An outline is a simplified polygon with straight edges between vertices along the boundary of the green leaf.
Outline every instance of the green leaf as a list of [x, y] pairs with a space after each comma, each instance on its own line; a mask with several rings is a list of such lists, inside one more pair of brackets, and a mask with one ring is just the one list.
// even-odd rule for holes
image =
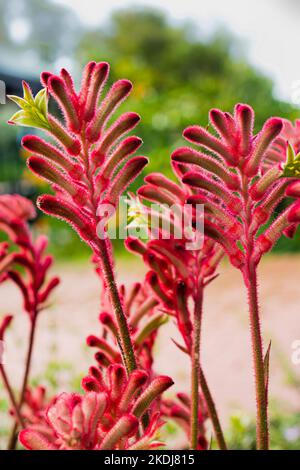
[[34, 104], [34, 101], [32, 93], [30, 87], [27, 83], [28, 82], [23, 81], [22, 84], [23, 88], [23, 92], [24, 100], [28, 102], [29, 103]]
[[285, 165], [283, 167], [283, 177], [300, 177], [300, 154], [295, 155], [295, 153], [294, 148], [290, 145], [292, 144], [288, 143], [286, 159]]
[[20, 108], [25, 109], [26, 106], [28, 106], [26, 101], [22, 98], [14, 95], [7, 95], [8, 98], [12, 101], [16, 103]]
[[151, 333], [157, 329], [164, 324], [168, 322], [168, 316], [166, 315], [159, 314], [148, 322], [138, 334], [136, 338], [135, 337], [135, 342], [137, 345], [141, 345], [146, 338], [151, 335]]
[[48, 97], [47, 90], [45, 89], [41, 89], [36, 95], [34, 100], [35, 104], [40, 111], [41, 111], [42, 115], [46, 116], [48, 111]]
[[29, 85], [23, 80], [23, 98], [13, 95], [8, 95], [9, 98], [19, 106], [21, 110], [15, 113], [8, 122], [12, 124], [29, 127], [33, 127], [48, 130], [50, 130], [50, 126], [47, 115], [48, 111], [48, 97], [47, 90], [45, 89], [40, 90], [34, 98], [30, 89]]
[[268, 393], [269, 375], [269, 366], [270, 356], [271, 342], [270, 340], [264, 359], [264, 374], [265, 388], [266, 398]]

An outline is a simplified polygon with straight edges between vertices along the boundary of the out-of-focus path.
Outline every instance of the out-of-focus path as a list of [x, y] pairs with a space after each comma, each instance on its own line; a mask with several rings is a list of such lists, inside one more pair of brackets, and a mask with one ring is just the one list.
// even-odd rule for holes
[[[253, 375], [252, 371], [246, 300], [240, 274], [225, 263], [220, 267], [221, 275], [207, 288], [204, 314], [202, 350], [202, 363], [222, 417], [226, 421], [233, 410], [240, 408], [250, 411], [254, 411]], [[65, 265], [58, 266], [53, 270], [61, 276], [62, 282], [55, 295], [53, 305], [40, 316], [33, 365], [33, 375], [38, 376], [49, 362], [72, 364], [76, 374], [87, 371], [88, 366], [93, 362], [92, 351], [85, 347], [85, 338], [87, 334], [99, 332], [98, 317], [99, 281], [88, 264]], [[296, 407], [300, 405], [300, 392], [288, 385], [285, 363], [300, 380], [300, 365], [293, 365], [291, 359], [293, 342], [300, 337], [300, 256], [273, 256], [265, 259], [260, 270], [260, 288], [261, 306], [265, 344], [272, 338], [271, 371], [270, 396], [282, 400], [287, 406]], [[6, 360], [8, 373], [15, 385], [19, 382], [23, 361], [25, 341], [28, 324], [21, 310], [19, 294], [13, 286], [1, 285], [0, 290], [1, 305], [0, 315], [9, 312], [16, 313], [14, 324], [8, 335]], [[156, 372], [171, 375], [175, 380], [174, 390], [186, 390], [189, 386], [189, 364], [184, 356], [171, 341], [171, 337], [179, 339], [173, 326], [171, 321], [162, 329], [156, 349]], [[127, 262], [119, 261], [119, 279], [126, 283], [140, 279], [143, 274], [143, 267], [133, 259]], [[61, 388], [65, 387], [63, 373], [59, 378]]]

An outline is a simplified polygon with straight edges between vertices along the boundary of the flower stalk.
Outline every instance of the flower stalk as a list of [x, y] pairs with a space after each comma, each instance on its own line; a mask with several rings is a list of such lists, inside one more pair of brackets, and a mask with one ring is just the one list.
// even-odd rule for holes
[[252, 343], [253, 360], [255, 376], [255, 382], [257, 425], [257, 450], [267, 450], [269, 446], [268, 418], [267, 393], [265, 381], [265, 374], [263, 348], [260, 322], [258, 296], [257, 287], [257, 277], [256, 268], [250, 265], [247, 271], [248, 283], [247, 283], [250, 324], [251, 337]]
[[202, 319], [203, 297], [203, 287], [198, 280], [198, 286], [195, 298], [193, 326], [192, 348], [191, 357], [191, 427], [190, 431], [191, 437], [191, 450], [196, 450], [197, 448], [199, 431], [198, 433], [199, 416], [198, 418], [199, 410], [199, 388], [200, 366], [200, 345], [201, 325]]

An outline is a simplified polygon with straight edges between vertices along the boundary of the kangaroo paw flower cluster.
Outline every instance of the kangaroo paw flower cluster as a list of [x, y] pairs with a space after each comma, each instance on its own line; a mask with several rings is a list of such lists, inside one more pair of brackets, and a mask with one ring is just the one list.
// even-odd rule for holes
[[[264, 384], [264, 368], [262, 339], [260, 331], [257, 292], [256, 267], [264, 253], [270, 250], [282, 234], [292, 234], [300, 221], [298, 209], [299, 205], [297, 188], [293, 186], [291, 178], [286, 177], [280, 164], [270, 165], [271, 159], [269, 152], [273, 151], [283, 129], [283, 121], [278, 118], [270, 118], [257, 135], [253, 135], [254, 113], [250, 106], [237, 104], [233, 115], [216, 109], [210, 111], [210, 122], [217, 135], [217, 137], [201, 126], [189, 126], [183, 133], [186, 140], [198, 146], [200, 151], [186, 146], [178, 149], [172, 154], [172, 160], [183, 166], [182, 182], [194, 190], [196, 198], [205, 204], [205, 235], [220, 244], [234, 266], [242, 271], [248, 293], [256, 379], [257, 417], [257, 430], [258, 448], [268, 448], [267, 401], [267, 391]], [[297, 199], [273, 221], [274, 211], [287, 194]]]
[[141, 435], [139, 429], [140, 420], [146, 412], [150, 412], [159, 396], [174, 383], [167, 376], [159, 376], [149, 381], [147, 373], [141, 370], [134, 371], [127, 380], [125, 368], [119, 364], [113, 364], [107, 369], [106, 378], [97, 367], [90, 367], [90, 374], [83, 379], [83, 387], [86, 391], [85, 395], [63, 393], [55, 398], [46, 411], [46, 421], [52, 433], [31, 427], [24, 429], [20, 434], [20, 440], [24, 447], [33, 450], [102, 450], [127, 449], [134, 450], [149, 449], [162, 445], [157, 439], [157, 434], [162, 423], [157, 412], [152, 410], [149, 423]]
[[[52, 256], [45, 254], [47, 238], [40, 235], [35, 241], [32, 237], [28, 223], [29, 220], [34, 218], [36, 214], [33, 204], [25, 198], [18, 195], [1, 195], [0, 200], [0, 229], [7, 234], [9, 241], [2, 243], [0, 257], [0, 282], [11, 281], [17, 286], [23, 299], [23, 307], [30, 321], [30, 328], [23, 380], [21, 386], [19, 400], [15, 397], [5, 370], [4, 365], [1, 365], [1, 374], [8, 392], [12, 408], [12, 412], [18, 423], [22, 425], [24, 420], [22, 407], [26, 396], [34, 343], [34, 339], [38, 315], [47, 306], [47, 302], [51, 293], [59, 283], [59, 278], [55, 276], [48, 279], [48, 273], [53, 261]], [[13, 317], [9, 315], [3, 319], [0, 330], [0, 340], [3, 340], [3, 336]], [[15, 439], [16, 424], [12, 433], [12, 439]], [[12, 248], [8, 252], [8, 247]]]
[[[111, 216], [117, 208], [119, 198], [149, 161], [143, 156], [132, 156], [142, 144], [141, 138], [133, 136], [123, 138], [136, 126], [140, 119], [136, 113], [128, 112], [123, 114], [111, 124], [112, 115], [131, 92], [132, 84], [127, 80], [120, 80], [114, 83], [103, 98], [103, 90], [109, 74], [109, 65], [105, 62], [89, 62], [84, 69], [80, 91], [76, 91], [70, 74], [63, 68], [58, 76], [47, 71], [41, 74], [41, 81], [45, 91], [33, 98], [28, 85], [24, 84], [24, 98], [11, 97], [21, 107], [22, 118], [17, 114], [12, 117], [13, 123], [21, 125], [33, 125], [46, 131], [56, 141], [55, 145], [39, 137], [32, 135], [25, 136], [22, 142], [24, 148], [32, 154], [28, 160], [28, 166], [32, 172], [50, 183], [55, 195], [43, 195], [38, 198], [38, 207], [45, 213], [66, 221], [91, 248], [101, 266], [118, 326], [118, 334], [122, 347], [123, 360], [129, 372], [136, 367], [136, 363], [126, 319], [116, 285], [111, 258], [111, 246], [106, 234], [106, 218], [107, 212]], [[49, 95], [55, 100], [63, 113], [63, 124], [48, 112], [47, 100]], [[39, 122], [42, 107], [42, 117], [48, 122], [46, 127]], [[28, 119], [28, 114], [38, 116], [38, 122]], [[24, 111], [24, 101], [26, 101], [26, 111]]]
[[[80, 89], [76, 90], [69, 72], [63, 68], [58, 75], [48, 72], [41, 74], [42, 90], [34, 97], [27, 83], [23, 82], [23, 97], [9, 96], [21, 108], [10, 118], [10, 124], [37, 128], [51, 138], [46, 140], [39, 135], [26, 135], [21, 143], [30, 155], [26, 163], [32, 172], [49, 183], [53, 193], [40, 196], [36, 204], [43, 212], [68, 222], [92, 251], [92, 259], [102, 283], [99, 333], [88, 336], [86, 345], [96, 349], [95, 361], [82, 381], [83, 394], [62, 393], [46, 404], [44, 387], [39, 386], [34, 389], [28, 387], [36, 323], [40, 311], [46, 307], [50, 294], [59, 282], [57, 277], [47, 279], [52, 258], [44, 252], [48, 243], [44, 236], [33, 239], [27, 222], [36, 216], [31, 202], [18, 195], [0, 195], [0, 228], [9, 239], [0, 243], [0, 283], [13, 281], [22, 294], [24, 308], [30, 320], [30, 333], [23, 380], [19, 398], [15, 396], [3, 365], [0, 360], [0, 372], [11, 403], [11, 414], [15, 422], [8, 448], [15, 448], [16, 432], [21, 427], [20, 441], [25, 448], [35, 450], [130, 450], [152, 449], [162, 445], [158, 436], [163, 419], [174, 420], [183, 428], [191, 449], [208, 450], [206, 430], [210, 419], [218, 447], [224, 451], [227, 447], [215, 404], [205, 376], [201, 352], [201, 337], [205, 289], [221, 272], [221, 259], [227, 256], [232, 266], [241, 272], [248, 295], [249, 319], [255, 380], [257, 449], [264, 450], [269, 448], [268, 398], [270, 346], [264, 349], [258, 297], [257, 267], [263, 255], [271, 250], [281, 235], [293, 237], [300, 222], [300, 125], [275, 117], [269, 118], [258, 133], [254, 133], [254, 110], [248, 105], [236, 104], [233, 114], [213, 108], [209, 114], [209, 127], [193, 125], [184, 130], [183, 136], [193, 146], [182, 146], [172, 153], [171, 162], [176, 182], [159, 173], [148, 174], [135, 196], [130, 194], [127, 250], [140, 256], [147, 269], [145, 279], [128, 286], [116, 284], [113, 250], [106, 224], [118, 208], [119, 198], [144, 169], [148, 158], [134, 155], [142, 144], [141, 138], [129, 135], [141, 119], [135, 112], [126, 112], [114, 120], [114, 113], [131, 92], [132, 86], [128, 80], [119, 80], [104, 92], [110, 66], [105, 62], [89, 62], [84, 69]], [[174, 383], [170, 377], [155, 375], [154, 348], [159, 330], [171, 316], [182, 338], [174, 344], [190, 359], [190, 390], [167, 400], [161, 395]], [[0, 324], [0, 342], [4, 340], [13, 315], [5, 315]], [[48, 111], [48, 99], [55, 100], [63, 116], [59, 120]], [[145, 237], [135, 237], [136, 230], [144, 229]]]

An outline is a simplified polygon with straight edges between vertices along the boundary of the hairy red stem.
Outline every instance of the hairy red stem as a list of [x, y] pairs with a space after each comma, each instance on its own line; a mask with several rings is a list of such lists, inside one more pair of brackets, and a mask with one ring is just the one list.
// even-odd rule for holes
[[201, 325], [203, 305], [203, 288], [199, 281], [195, 298], [193, 326], [192, 355], [191, 353], [191, 400], [190, 443], [191, 450], [197, 450], [199, 421], [198, 417], [199, 411], [199, 384], [200, 362], [200, 345]]
[[200, 282], [198, 286], [197, 292], [195, 300], [193, 338], [191, 364], [192, 369], [191, 386], [191, 439], [191, 449], [197, 449], [199, 426], [199, 384], [206, 404], [207, 410], [212, 423], [217, 443], [220, 450], [227, 450], [227, 446], [225, 440], [224, 435], [215, 404], [203, 371], [201, 366], [200, 355], [201, 333], [203, 306], [203, 284]]
[[123, 308], [117, 287], [113, 270], [110, 259], [106, 240], [99, 240], [98, 244], [100, 255], [100, 263], [105, 275], [106, 282], [111, 302], [114, 310], [118, 328], [118, 341], [124, 364], [129, 375], [136, 368], [136, 362], [132, 343], [127, 321]]
[[[32, 355], [35, 335], [36, 325], [36, 315], [34, 315], [32, 320], [30, 324], [30, 331], [28, 347], [26, 358], [25, 368], [22, 385], [18, 406], [19, 413], [21, 412], [22, 406], [24, 401], [25, 393], [28, 383], [32, 359]], [[14, 450], [16, 446], [17, 440], [17, 436], [18, 424], [19, 423], [15, 422], [10, 435], [8, 446], [8, 450]]]
[[247, 289], [249, 310], [250, 327], [252, 346], [254, 372], [255, 376], [256, 406], [256, 428], [257, 450], [268, 450], [269, 446], [268, 419], [268, 399], [265, 387], [263, 348], [259, 312], [257, 285], [257, 275], [256, 266], [253, 260], [254, 238], [250, 228], [253, 210], [251, 201], [249, 197], [249, 184], [250, 180], [246, 176], [242, 176], [242, 181], [244, 204], [244, 214], [247, 260], [247, 264], [243, 271], [245, 285]]
[[227, 446], [225, 440], [224, 435], [215, 404], [211, 393], [206, 380], [202, 367], [200, 367], [199, 381], [202, 393], [204, 397], [208, 413], [212, 423], [216, 440], [220, 450], [227, 450]]
[[250, 266], [248, 270], [248, 298], [249, 306], [250, 326], [252, 343], [253, 359], [255, 375], [256, 403], [256, 407], [257, 423], [256, 427], [257, 435], [257, 450], [268, 450], [269, 444], [268, 419], [267, 392], [265, 386], [264, 361], [263, 354], [263, 348], [259, 315], [259, 311], [257, 287], [257, 279], [256, 268]]
[[24, 428], [24, 424], [23, 419], [20, 413], [19, 408], [12, 389], [10, 384], [5, 370], [3, 364], [0, 364], [0, 373], [2, 377], [4, 384], [9, 396], [10, 401], [14, 411], [16, 418], [18, 421], [19, 425], [23, 428]]

